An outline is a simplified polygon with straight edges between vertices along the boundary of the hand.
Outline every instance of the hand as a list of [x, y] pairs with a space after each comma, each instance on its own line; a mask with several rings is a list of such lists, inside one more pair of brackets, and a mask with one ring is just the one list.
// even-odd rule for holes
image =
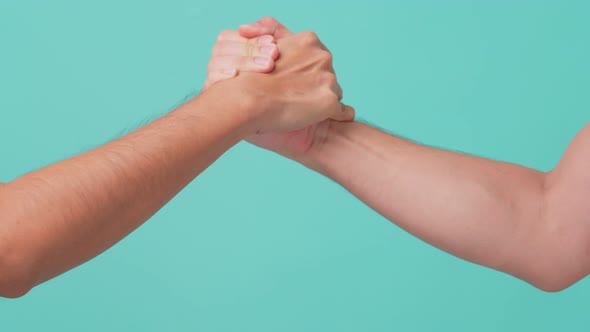
[[257, 128], [256, 133], [279, 132], [301, 129], [329, 118], [339, 121], [350, 121], [355, 117], [352, 108], [341, 103], [342, 90], [337, 81], [333, 71], [331, 55], [313, 32], [304, 32], [291, 35], [277, 41], [277, 44], [281, 51], [281, 58], [276, 62], [274, 71], [265, 75], [249, 73], [242, 73], [236, 80], [241, 80], [243, 91], [256, 100], [257, 104], [261, 106], [254, 118], [254, 122]]
[[241, 72], [253, 72], [266, 73], [274, 70], [274, 61], [279, 57], [279, 52], [273, 35], [264, 35], [254, 38], [245, 38], [240, 36], [238, 31], [227, 30], [220, 33], [217, 38], [217, 41], [213, 48], [211, 58], [207, 68], [207, 78], [203, 87], [203, 91], [207, 89], [215, 83], [224, 80], [235, 77]]
[[[243, 46], [232, 48], [236, 50], [233, 54], [225, 53], [226, 58], [224, 62], [215, 60], [215, 51], [210, 64], [210, 74], [207, 81], [211, 84], [221, 80], [233, 77], [239, 72], [250, 71], [265, 72], [261, 70], [252, 70], [252, 67], [247, 65], [248, 61], [243, 61], [243, 50], [246, 44], [256, 44], [255, 39], [267, 36], [271, 36], [277, 39], [280, 43], [282, 39], [289, 38], [293, 34], [276, 20], [270, 17], [266, 17], [253, 24], [240, 26], [241, 39], [232, 34], [232, 40], [241, 42]], [[303, 156], [311, 149], [318, 144], [328, 131], [331, 120], [327, 119], [300, 129], [288, 132], [260, 134], [251, 136], [248, 141], [259, 146], [276, 152], [288, 157], [296, 159]], [[344, 120], [354, 120], [354, 110], [344, 105]], [[316, 45], [325, 51], [325, 47], [319, 41], [315, 35], [307, 36], [314, 41]], [[227, 70], [229, 74], [225, 76], [221, 75], [212, 76], [212, 73], [220, 73]], [[341, 97], [341, 91], [336, 83], [338, 96]], [[329, 71], [333, 74], [330, 58]], [[234, 57], [231, 61], [226, 57]], [[229, 36], [230, 32], [223, 33]], [[219, 38], [223, 40], [228, 38]]]

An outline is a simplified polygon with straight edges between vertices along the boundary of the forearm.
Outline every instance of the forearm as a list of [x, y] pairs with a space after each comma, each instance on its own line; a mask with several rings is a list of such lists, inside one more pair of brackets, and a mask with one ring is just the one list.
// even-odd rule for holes
[[28, 287], [49, 279], [95, 256], [111, 246], [143, 223], [224, 152], [248, 134], [244, 129], [245, 102], [223, 92], [219, 89], [212, 89], [160, 119], [124, 137], [91, 151], [20, 177], [0, 188], [0, 252], [6, 269], [0, 272], [6, 278], [8, 273], [16, 273]]
[[551, 230], [546, 224], [545, 203], [545, 174], [525, 167], [426, 147], [388, 134], [360, 123], [337, 123], [333, 122], [327, 134], [317, 146], [302, 162], [338, 182], [384, 216], [412, 234], [435, 246], [464, 259], [507, 272], [542, 287], [539, 276], [551, 269], [570, 268], [570, 262], [562, 259]]

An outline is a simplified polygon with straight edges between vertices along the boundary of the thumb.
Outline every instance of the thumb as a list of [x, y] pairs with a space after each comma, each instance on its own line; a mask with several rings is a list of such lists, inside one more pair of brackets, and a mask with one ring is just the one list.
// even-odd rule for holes
[[275, 39], [279, 39], [288, 36], [292, 34], [287, 28], [278, 21], [272, 17], [267, 16], [251, 24], [241, 25], [239, 28], [239, 32], [242, 37], [247, 38], [253, 38], [258, 37], [264, 35], [273, 35]]
[[355, 117], [355, 109], [352, 107], [345, 104], [339, 102], [337, 106], [335, 107], [333, 112], [331, 113], [329, 117], [334, 120], [339, 121], [353, 121]]

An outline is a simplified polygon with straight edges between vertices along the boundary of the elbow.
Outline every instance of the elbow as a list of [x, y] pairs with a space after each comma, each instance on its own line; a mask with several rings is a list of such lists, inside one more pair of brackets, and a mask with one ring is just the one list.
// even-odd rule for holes
[[1, 281], [0, 288], [0, 297], [16, 299], [21, 297], [27, 294], [31, 290], [33, 286], [27, 283], [25, 283], [20, 280], [15, 280], [6, 282]]
[[556, 272], [533, 276], [533, 278], [529, 279], [529, 283], [540, 290], [551, 293], [563, 291], [572, 286], [582, 279], [587, 275], [585, 274], [574, 274], [565, 272], [561, 272], [556, 271]]
[[545, 189], [543, 203], [539, 214], [540, 218], [531, 218], [534, 222], [528, 229], [530, 234], [528, 247], [521, 256], [522, 269], [520, 275], [533, 286], [545, 292], [558, 292], [566, 290], [586, 277], [590, 272], [590, 228], [586, 214], [576, 207], [583, 205], [565, 203], [564, 197], [572, 197], [554, 189]]
[[32, 288], [33, 287], [27, 287], [23, 285], [12, 284], [9, 284], [5, 285], [0, 285], [0, 297], [9, 298], [14, 299], [19, 298], [27, 294]]
[[551, 243], [538, 251], [541, 255], [536, 256], [535, 262], [528, 261], [524, 279], [535, 287], [546, 292], [559, 292], [564, 290], [584, 279], [590, 272], [590, 241], [587, 241], [585, 236], [581, 237], [576, 234], [571, 234], [566, 241], [559, 241]]
[[0, 297], [11, 298], [18, 298], [27, 294], [35, 285], [35, 278], [29, 265], [25, 263], [27, 261], [18, 257], [10, 254], [4, 250], [0, 250]]

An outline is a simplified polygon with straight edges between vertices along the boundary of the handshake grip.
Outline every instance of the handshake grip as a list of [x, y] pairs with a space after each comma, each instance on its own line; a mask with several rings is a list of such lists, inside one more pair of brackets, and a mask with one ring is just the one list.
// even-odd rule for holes
[[251, 73], [240, 73], [245, 90], [267, 107], [262, 107], [261, 124], [258, 132], [284, 132], [303, 128], [328, 119], [339, 121], [352, 121], [354, 117], [354, 109], [341, 103], [343, 92], [337, 81], [332, 64], [332, 55], [313, 32], [301, 32], [276, 41], [281, 57], [276, 61], [274, 70], [269, 74]]
[[341, 103], [343, 93], [334, 72], [332, 55], [314, 32], [292, 33], [273, 18], [265, 17], [254, 24], [241, 26], [239, 31], [226, 30], [220, 33], [212, 52], [212, 58], [208, 67], [208, 76], [204, 89], [208, 88], [217, 82], [225, 80], [234, 81], [234, 88], [244, 93], [243, 98], [252, 100], [254, 104], [252, 117], [255, 123], [256, 133], [285, 132], [303, 129], [329, 119], [337, 121], [354, 121], [355, 113], [353, 108]]

